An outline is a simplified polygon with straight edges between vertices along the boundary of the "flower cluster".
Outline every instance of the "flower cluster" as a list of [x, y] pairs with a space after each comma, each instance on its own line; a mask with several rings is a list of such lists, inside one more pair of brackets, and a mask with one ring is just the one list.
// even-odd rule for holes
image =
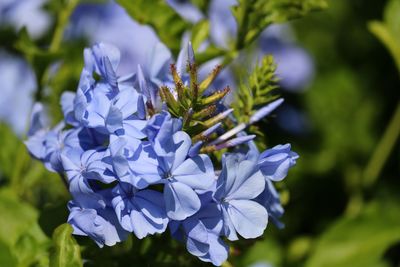
[[[172, 75], [164, 75], [164, 80], [156, 82], [139, 68], [136, 74], [118, 77], [116, 73], [120, 57], [119, 51], [115, 47], [101, 43], [84, 50], [84, 65], [77, 93], [67, 92], [62, 95], [61, 102], [65, 120], [51, 129], [47, 128], [42, 116], [44, 106], [35, 104], [29, 135], [26, 145], [33, 156], [42, 161], [49, 170], [60, 173], [68, 185], [72, 198], [68, 206], [70, 213], [67, 221], [74, 227], [74, 234], [91, 237], [99, 246], [111, 246], [125, 239], [132, 232], [139, 240], [149, 235], [164, 233], [168, 226], [173, 237], [185, 243], [188, 251], [200, 259], [220, 266], [228, 257], [228, 246], [225, 240], [234, 241], [242, 237], [247, 239], [261, 236], [266, 228], [269, 217], [278, 224], [283, 211], [276, 191], [272, 182], [284, 179], [290, 167], [294, 165], [298, 155], [291, 151], [290, 145], [279, 145], [262, 153], [258, 152], [251, 140], [255, 136], [248, 136], [243, 131], [247, 125], [239, 124], [226, 131], [222, 130], [221, 123], [232, 111], [221, 103], [226, 91], [206, 94], [203, 87], [211, 82], [211, 78], [200, 84], [196, 84], [194, 56], [189, 45], [188, 53], [182, 53], [177, 62], [184, 62], [186, 57], [188, 75], [177, 76], [177, 66], [171, 66]], [[222, 170], [215, 170], [220, 165], [206, 153], [225, 148], [247, 144], [246, 152], [233, 151], [222, 156]], [[283, 101], [277, 100], [254, 114], [249, 123], [255, 122], [269, 113]], [[198, 102], [187, 101], [178, 107], [173, 106], [185, 96]], [[203, 110], [196, 111], [201, 103], [209, 105]], [[207, 124], [193, 119], [197, 118], [208, 118]], [[188, 111], [183, 117], [176, 116], [181, 110]], [[196, 98], [200, 93], [206, 96], [200, 100]], [[175, 82], [176, 88], [170, 88]], [[195, 88], [191, 93], [188, 88]]]

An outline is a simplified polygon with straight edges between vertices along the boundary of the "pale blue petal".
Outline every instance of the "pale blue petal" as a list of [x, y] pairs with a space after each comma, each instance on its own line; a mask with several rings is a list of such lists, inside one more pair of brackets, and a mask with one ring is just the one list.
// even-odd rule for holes
[[197, 212], [200, 208], [201, 204], [200, 200], [197, 194], [188, 186], [182, 183], [176, 182], [167, 183], [164, 188], [164, 198], [168, 217], [174, 220], [183, 220]]
[[268, 214], [265, 208], [259, 204], [254, 201], [248, 200], [231, 200], [228, 205], [227, 212], [229, 216], [234, 227], [238, 234], [247, 239], [256, 238], [262, 235], [267, 226], [268, 220]]
[[214, 169], [212, 163], [210, 159], [207, 155], [202, 154], [192, 158], [187, 159], [175, 169], [173, 170], [172, 175], [174, 178], [176, 180], [187, 185], [193, 189], [199, 189], [206, 190], [214, 183], [215, 179]]

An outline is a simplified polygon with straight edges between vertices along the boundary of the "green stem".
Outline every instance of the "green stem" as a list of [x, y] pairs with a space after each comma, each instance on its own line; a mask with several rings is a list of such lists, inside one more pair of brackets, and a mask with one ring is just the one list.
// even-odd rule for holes
[[[54, 33], [49, 46], [49, 52], [56, 53], [59, 51], [63, 38], [65, 28], [69, 20], [69, 18], [79, 2], [79, 0], [66, 0], [66, 3], [62, 10], [58, 13], [57, 20], [57, 24], [55, 28]], [[41, 86], [39, 86], [36, 96], [36, 100], [39, 101], [42, 96], [42, 90], [48, 82], [50, 73], [50, 67], [48, 66], [44, 72], [41, 78]]]
[[224, 261], [226, 262], [222, 263], [221, 267], [233, 267], [233, 265], [228, 261]]
[[393, 116], [390, 121], [388, 126], [385, 131], [383, 136], [377, 146], [364, 172], [364, 186], [368, 188], [372, 186], [378, 178], [380, 173], [392, 150], [395, 145], [398, 138], [400, 134], [400, 102], [399, 102]]
[[64, 30], [69, 20], [69, 18], [77, 5], [78, 5], [79, 1], [80, 0], [67, 0], [67, 3], [63, 10], [59, 13], [57, 19], [57, 23], [53, 37], [50, 44], [49, 51], [51, 52], [55, 52], [59, 50], [63, 38], [64, 32]]

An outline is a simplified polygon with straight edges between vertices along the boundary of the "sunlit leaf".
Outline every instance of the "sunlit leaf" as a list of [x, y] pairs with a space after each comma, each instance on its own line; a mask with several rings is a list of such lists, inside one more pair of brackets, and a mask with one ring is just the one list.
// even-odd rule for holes
[[265, 28], [274, 23], [280, 23], [295, 19], [300, 18], [306, 15], [310, 12], [320, 10], [326, 8], [327, 4], [325, 0], [272, 0], [268, 1], [260, 0], [239, 0], [237, 6], [233, 7], [233, 13], [237, 21], [239, 27], [236, 48], [240, 49], [246, 46], [256, 39]]
[[68, 224], [66, 223], [61, 225], [54, 231], [53, 236], [53, 248], [50, 255], [50, 267], [79, 267], [83, 266], [80, 251], [80, 247], [72, 236], [73, 228]]
[[354, 218], [341, 218], [330, 227], [321, 237], [317, 244], [313, 253], [307, 263], [305, 267], [338, 267], [364, 267], [381, 265], [381, 258], [387, 249], [393, 244], [400, 241], [400, 226], [399, 222], [400, 214], [400, 207], [395, 203], [382, 201], [374, 202], [368, 205], [360, 215]]

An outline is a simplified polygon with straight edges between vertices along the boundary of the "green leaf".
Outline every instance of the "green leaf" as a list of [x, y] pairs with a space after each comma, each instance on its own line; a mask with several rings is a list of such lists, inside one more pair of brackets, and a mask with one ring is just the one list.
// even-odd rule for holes
[[400, 226], [399, 222], [400, 214], [400, 207], [394, 202], [386, 202], [382, 200], [379, 202], [371, 202], [356, 218], [351, 218], [345, 217], [340, 219], [335, 223], [322, 235], [315, 248], [314, 252], [309, 259], [305, 266], [308, 267], [332, 267], [359, 267], [382, 266], [381, 258], [388, 248], [400, 240]]
[[200, 46], [208, 37], [209, 36], [210, 24], [208, 20], [202, 20], [199, 22], [193, 27], [192, 32], [191, 40], [194, 51], [198, 51], [198, 50]]
[[0, 266], [4, 266], [11, 267], [17, 266], [17, 262], [16, 259], [10, 250], [9, 246], [0, 240]]
[[32, 67], [35, 72], [37, 83], [36, 100], [40, 100], [42, 92], [42, 88], [41, 83], [42, 79], [45, 74], [46, 70], [52, 62], [57, 59], [61, 55], [57, 52], [51, 52], [42, 49], [37, 46], [30, 37], [25, 27], [18, 33], [18, 39], [14, 45], [16, 49], [23, 53], [25, 57]]
[[238, 23], [238, 33], [236, 47], [238, 50], [243, 48], [248, 45], [258, 37], [259, 35], [265, 28], [274, 23], [280, 23], [295, 19], [300, 18], [308, 14], [309, 12], [316, 11], [326, 8], [327, 4], [325, 0], [271, 0], [267, 1], [263, 0], [239, 0], [237, 6], [233, 7], [232, 11]]
[[388, 3], [385, 8], [384, 15], [384, 20], [389, 29], [392, 33], [396, 39], [398, 44], [400, 44], [400, 0], [390, 0], [392, 1], [388, 1]]
[[17, 155], [17, 151], [16, 147], [18, 147], [21, 142], [15, 134], [6, 124], [0, 123], [0, 145], [2, 149], [0, 149], [0, 177], [4, 179], [8, 181], [12, 177], [15, 167], [15, 160]]
[[384, 22], [374, 21], [369, 22], [368, 25], [369, 30], [384, 44], [391, 54], [395, 61], [399, 72], [400, 72], [400, 15], [400, 0], [391, 0], [387, 5], [385, 9]]
[[66, 223], [61, 225], [54, 231], [53, 236], [54, 247], [53, 248], [50, 255], [50, 267], [79, 267], [83, 266], [80, 252], [80, 248], [76, 241], [72, 236], [73, 229], [71, 225]]
[[261, 240], [257, 242], [248, 249], [242, 258], [242, 262], [241, 266], [249, 266], [261, 262], [271, 264], [274, 266], [282, 266], [282, 249], [279, 244], [269, 237], [268, 236], [265, 240]]
[[192, 0], [191, 2], [200, 9], [203, 13], [207, 13], [208, 11], [209, 6], [211, 2], [211, 0]]
[[276, 67], [272, 56], [267, 56], [256, 66], [246, 82], [242, 82], [239, 87], [239, 89], [236, 94], [236, 101], [232, 104], [235, 116], [240, 122], [248, 123], [250, 118], [259, 107], [267, 104], [278, 97], [274, 93], [278, 87], [277, 85], [278, 79], [275, 75]]
[[36, 223], [37, 217], [37, 211], [32, 207], [20, 201], [12, 190], [3, 188], [0, 192], [0, 226], [0, 239], [4, 242], [9, 245], [13, 245], [18, 240], [22, 233], [26, 232]]
[[[17, 262], [18, 266], [29, 266], [36, 264], [35, 266], [44, 266], [48, 258], [47, 251], [49, 244], [49, 240], [44, 234], [37, 223], [37, 211], [29, 205], [24, 203], [17, 197], [15, 192], [9, 188], [3, 188], [0, 192], [0, 247], [0, 255], [3, 251], [6, 253], [6, 248], [1, 248], [3, 244], [7, 246]], [[5, 254], [0, 256], [0, 266], [14, 266], [11, 264], [3, 264]]]
[[116, 0], [127, 12], [131, 17], [140, 23], [144, 24], [148, 24], [154, 28], [163, 43], [167, 45], [175, 55], [179, 52], [183, 33], [190, 28], [190, 24], [185, 21], [163, 0], [155, 0], [151, 1], [145, 0]]

